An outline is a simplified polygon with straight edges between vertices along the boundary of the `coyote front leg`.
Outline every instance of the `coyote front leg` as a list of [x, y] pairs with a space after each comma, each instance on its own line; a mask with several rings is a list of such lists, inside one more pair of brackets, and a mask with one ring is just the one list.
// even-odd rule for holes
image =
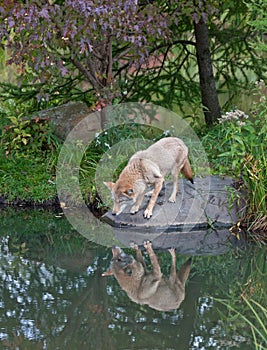
[[143, 200], [145, 192], [144, 192], [140, 194], [139, 194], [135, 204], [132, 207], [130, 211], [131, 214], [133, 214], [137, 213]]
[[136, 255], [137, 261], [141, 263], [143, 266], [146, 273], [147, 271], [147, 267], [145, 262], [141, 251], [137, 244], [133, 243], [132, 245], [131, 243], [131, 247], [136, 251]]
[[154, 186], [154, 190], [151, 197], [147, 207], [145, 211], [144, 212], [144, 217], [149, 219], [152, 215], [152, 212], [159, 194], [161, 190], [164, 180], [164, 179], [165, 178], [161, 177], [157, 179]]
[[169, 279], [172, 284], [174, 284], [176, 280], [177, 276], [176, 269], [176, 257], [175, 250], [176, 249], [173, 248], [169, 249], [169, 251], [172, 257], [172, 263], [170, 272], [170, 276]]
[[152, 247], [152, 243], [149, 241], [145, 241], [144, 244], [144, 246], [148, 253], [153, 267], [153, 272], [156, 279], [160, 279], [162, 276], [162, 274], [161, 269], [159, 264], [158, 259]]

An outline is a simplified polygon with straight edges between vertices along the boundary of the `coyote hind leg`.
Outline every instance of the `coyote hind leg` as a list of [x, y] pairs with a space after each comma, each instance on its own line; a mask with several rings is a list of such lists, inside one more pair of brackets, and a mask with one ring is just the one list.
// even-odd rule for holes
[[168, 201], [172, 203], [175, 203], [176, 202], [176, 198], [178, 190], [178, 179], [179, 171], [178, 167], [174, 167], [176, 168], [172, 171], [173, 179], [173, 190], [171, 196], [170, 196]]

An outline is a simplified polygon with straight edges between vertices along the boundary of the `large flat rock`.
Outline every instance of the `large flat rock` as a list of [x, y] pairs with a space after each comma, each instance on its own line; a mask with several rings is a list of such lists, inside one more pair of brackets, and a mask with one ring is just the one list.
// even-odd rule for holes
[[142, 208], [137, 214], [123, 213], [117, 216], [113, 216], [110, 211], [103, 216], [102, 220], [113, 226], [114, 237], [125, 247], [129, 247], [133, 242], [141, 246], [145, 240], [150, 240], [155, 249], [165, 250], [172, 247], [175, 248], [177, 253], [189, 255], [213, 255], [224, 254], [232, 246], [244, 246], [244, 239], [237, 238], [229, 230], [230, 227], [237, 223], [242, 216], [244, 212], [245, 203], [244, 194], [235, 189], [235, 181], [229, 177], [210, 176], [203, 178], [194, 178], [194, 185], [184, 179], [179, 179], [179, 189], [176, 203], [169, 203], [168, 198], [170, 194], [172, 185], [168, 182], [165, 189], [165, 193], [159, 197], [152, 216], [149, 220], [143, 218], [143, 212], [149, 199], [144, 200]]
[[145, 199], [141, 209], [134, 215], [126, 212], [115, 216], [110, 211], [103, 216], [102, 220], [117, 228], [123, 228], [129, 230], [133, 229], [136, 231], [156, 233], [160, 232], [187, 231], [196, 231], [210, 228], [211, 227], [216, 229], [229, 228], [238, 222], [243, 213], [244, 203], [243, 196], [239, 191], [234, 188], [234, 180], [229, 177], [210, 176], [203, 178], [195, 178], [193, 185], [185, 179], [179, 179], [179, 188], [176, 203], [169, 203], [168, 200], [171, 192], [172, 186], [171, 182], [167, 182], [165, 188], [165, 193], [160, 196], [154, 208], [153, 215], [150, 219], [143, 218], [143, 212], [148, 202], [149, 198]]
[[241, 248], [246, 245], [246, 241], [244, 235], [240, 234], [239, 238], [231, 234], [231, 232], [227, 229], [218, 229], [220, 230], [213, 229], [184, 232], [176, 231], [178, 232], [166, 232], [156, 233], [136, 232], [133, 230], [127, 230], [119, 228], [113, 228], [114, 237], [119, 241], [121, 246], [130, 247], [133, 242], [142, 248], [143, 246], [143, 242], [147, 240], [151, 241], [154, 249], [163, 251], [171, 248], [175, 248], [177, 254], [190, 255], [188, 256], [211, 255], [218, 255], [225, 254], [228, 250], [236, 247]]

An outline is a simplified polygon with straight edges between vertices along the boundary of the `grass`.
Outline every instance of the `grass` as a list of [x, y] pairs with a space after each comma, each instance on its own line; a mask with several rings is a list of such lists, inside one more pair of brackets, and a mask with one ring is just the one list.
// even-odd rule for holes
[[58, 139], [54, 134], [53, 126], [47, 120], [31, 119], [22, 118], [22, 114], [18, 114], [13, 110], [14, 114], [12, 115], [10, 109], [7, 108], [6, 113], [0, 108], [0, 133], [1, 137], [0, 142], [0, 194], [10, 203], [18, 202], [41, 203], [53, 200], [57, 197], [55, 182], [55, 172], [58, 152], [60, 147], [60, 143]]
[[[243, 298], [248, 310], [245, 313], [244, 311], [240, 312], [237, 308], [229, 304], [229, 301], [220, 299], [214, 299], [218, 302], [226, 306], [231, 313], [237, 315], [240, 320], [244, 321], [245, 324], [249, 326], [252, 334], [255, 348], [255, 350], [267, 350], [267, 330], [266, 326], [267, 318], [267, 309], [263, 306], [254, 300], [253, 299], [249, 300], [245, 298]], [[230, 322], [229, 318], [227, 322]]]
[[40, 203], [54, 199], [56, 195], [55, 176], [53, 168], [51, 165], [51, 157], [45, 157], [43, 158], [39, 157], [33, 158], [17, 156], [6, 158], [2, 151], [0, 154], [0, 184], [1, 194], [3, 194], [10, 203], [18, 199], [25, 201], [28, 201]]
[[[266, 270], [265, 253], [262, 249], [262, 254], [258, 255], [257, 259], [253, 256], [244, 259], [242, 268], [244, 269], [243, 274], [245, 278], [237, 288], [238, 290], [241, 286], [239, 298], [237, 298], [236, 293], [229, 295], [229, 299], [225, 299], [215, 298], [216, 301], [227, 307], [229, 313], [222, 316], [229, 324], [237, 318], [239, 320], [240, 326], [239, 332], [249, 338], [248, 329], [251, 332], [254, 344], [256, 350], [267, 350], [267, 319], [266, 296]], [[247, 275], [245, 269], [249, 270], [249, 266], [251, 270]]]
[[[250, 198], [250, 203], [246, 216], [242, 221], [243, 228], [252, 231], [252, 237], [258, 241], [264, 242], [267, 238], [266, 207], [267, 179], [267, 151], [265, 146], [267, 143], [266, 116], [262, 111], [259, 119], [247, 119], [245, 125], [239, 125], [235, 119], [220, 123], [209, 129], [202, 130], [201, 138], [210, 162], [211, 169], [213, 173], [232, 176], [242, 180]], [[31, 138], [25, 146], [19, 138], [19, 144], [15, 144], [15, 150], [11, 146], [12, 134], [8, 137], [8, 142], [0, 153], [0, 194], [4, 194], [9, 202], [20, 200], [40, 203], [55, 199], [57, 195], [55, 181], [57, 158], [61, 147], [58, 142], [44, 151], [36, 151], [38, 143], [42, 140], [42, 145], [47, 146], [47, 141], [42, 134], [46, 132], [47, 126], [42, 124], [37, 130], [38, 137], [34, 138], [35, 133], [30, 129]], [[119, 141], [135, 138], [148, 138], [157, 139], [163, 136], [159, 131], [152, 128], [145, 129], [137, 125], [129, 127], [117, 127], [99, 135], [86, 151], [80, 165], [79, 181], [84, 198], [87, 204], [94, 202], [97, 195], [96, 173], [99, 169], [101, 157], [115, 144], [117, 153], [113, 151], [112, 157], [116, 159], [117, 168], [115, 176], [121, 171], [129, 154], [124, 154], [125, 150], [120, 148]], [[100, 168], [102, 177], [109, 173], [109, 169]], [[138, 142], [135, 146], [132, 141], [130, 145], [138, 149]], [[100, 208], [102, 202], [98, 201], [98, 205]], [[49, 137], [52, 132], [49, 128]], [[10, 128], [11, 132], [16, 128]]]
[[[224, 115], [221, 122], [211, 128], [201, 127], [199, 134], [208, 157], [212, 173], [232, 176], [242, 181], [249, 196], [249, 202], [247, 214], [239, 225], [245, 229], [251, 231], [253, 239], [263, 242], [267, 240], [267, 212], [266, 208], [267, 178], [267, 104], [264, 94], [265, 86], [261, 81], [254, 90], [258, 95], [257, 103], [253, 106], [249, 118], [241, 111], [236, 110]], [[49, 124], [38, 120], [27, 122], [17, 112], [11, 115], [12, 108], [8, 107], [5, 111], [0, 108], [0, 124], [1, 140], [0, 163], [0, 195], [4, 195], [10, 203], [17, 199], [41, 203], [56, 197], [55, 177], [57, 160], [61, 145], [54, 136], [53, 130]], [[83, 196], [87, 204], [94, 202], [97, 197], [97, 171], [108, 176], [110, 170], [100, 165], [103, 154], [107, 154], [116, 159], [114, 177], [121, 171], [130, 155], [126, 153], [122, 141], [136, 139], [150, 139], [157, 140], [163, 136], [162, 131], [152, 127], [146, 127], [133, 123], [132, 125], [122, 126], [112, 128], [98, 136], [85, 152], [82, 161], [79, 165], [79, 182]], [[128, 149], [134, 146], [133, 152], [140, 147], [140, 142], [135, 145], [132, 140]], [[109, 153], [110, 147], [117, 150]], [[97, 205], [101, 206], [100, 200]], [[191, 153], [194, 149], [193, 145]]]
[[[221, 321], [225, 328], [225, 332], [244, 337], [247, 344], [251, 343], [251, 347], [257, 350], [266, 350], [267, 343], [267, 272], [266, 253], [264, 247], [255, 245], [250, 245], [245, 249], [235, 251], [231, 250], [225, 255], [214, 257], [206, 257], [204, 263], [200, 257], [195, 257], [194, 265], [196, 270], [204, 276], [208, 277], [208, 284], [212, 285], [213, 282], [216, 286], [216, 290], [212, 291], [212, 298], [217, 306]], [[221, 308], [223, 304], [225, 308]]]

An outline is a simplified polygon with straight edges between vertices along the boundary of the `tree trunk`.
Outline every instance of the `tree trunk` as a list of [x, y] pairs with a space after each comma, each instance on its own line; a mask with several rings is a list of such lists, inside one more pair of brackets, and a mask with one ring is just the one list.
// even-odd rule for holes
[[196, 41], [196, 53], [198, 65], [199, 73], [200, 85], [202, 102], [205, 118], [206, 124], [209, 126], [213, 124], [217, 119], [221, 117], [221, 110], [216, 89], [215, 78], [214, 78], [211, 55], [210, 50], [209, 43], [208, 28], [206, 23], [201, 19], [198, 23], [194, 22], [195, 35]]

